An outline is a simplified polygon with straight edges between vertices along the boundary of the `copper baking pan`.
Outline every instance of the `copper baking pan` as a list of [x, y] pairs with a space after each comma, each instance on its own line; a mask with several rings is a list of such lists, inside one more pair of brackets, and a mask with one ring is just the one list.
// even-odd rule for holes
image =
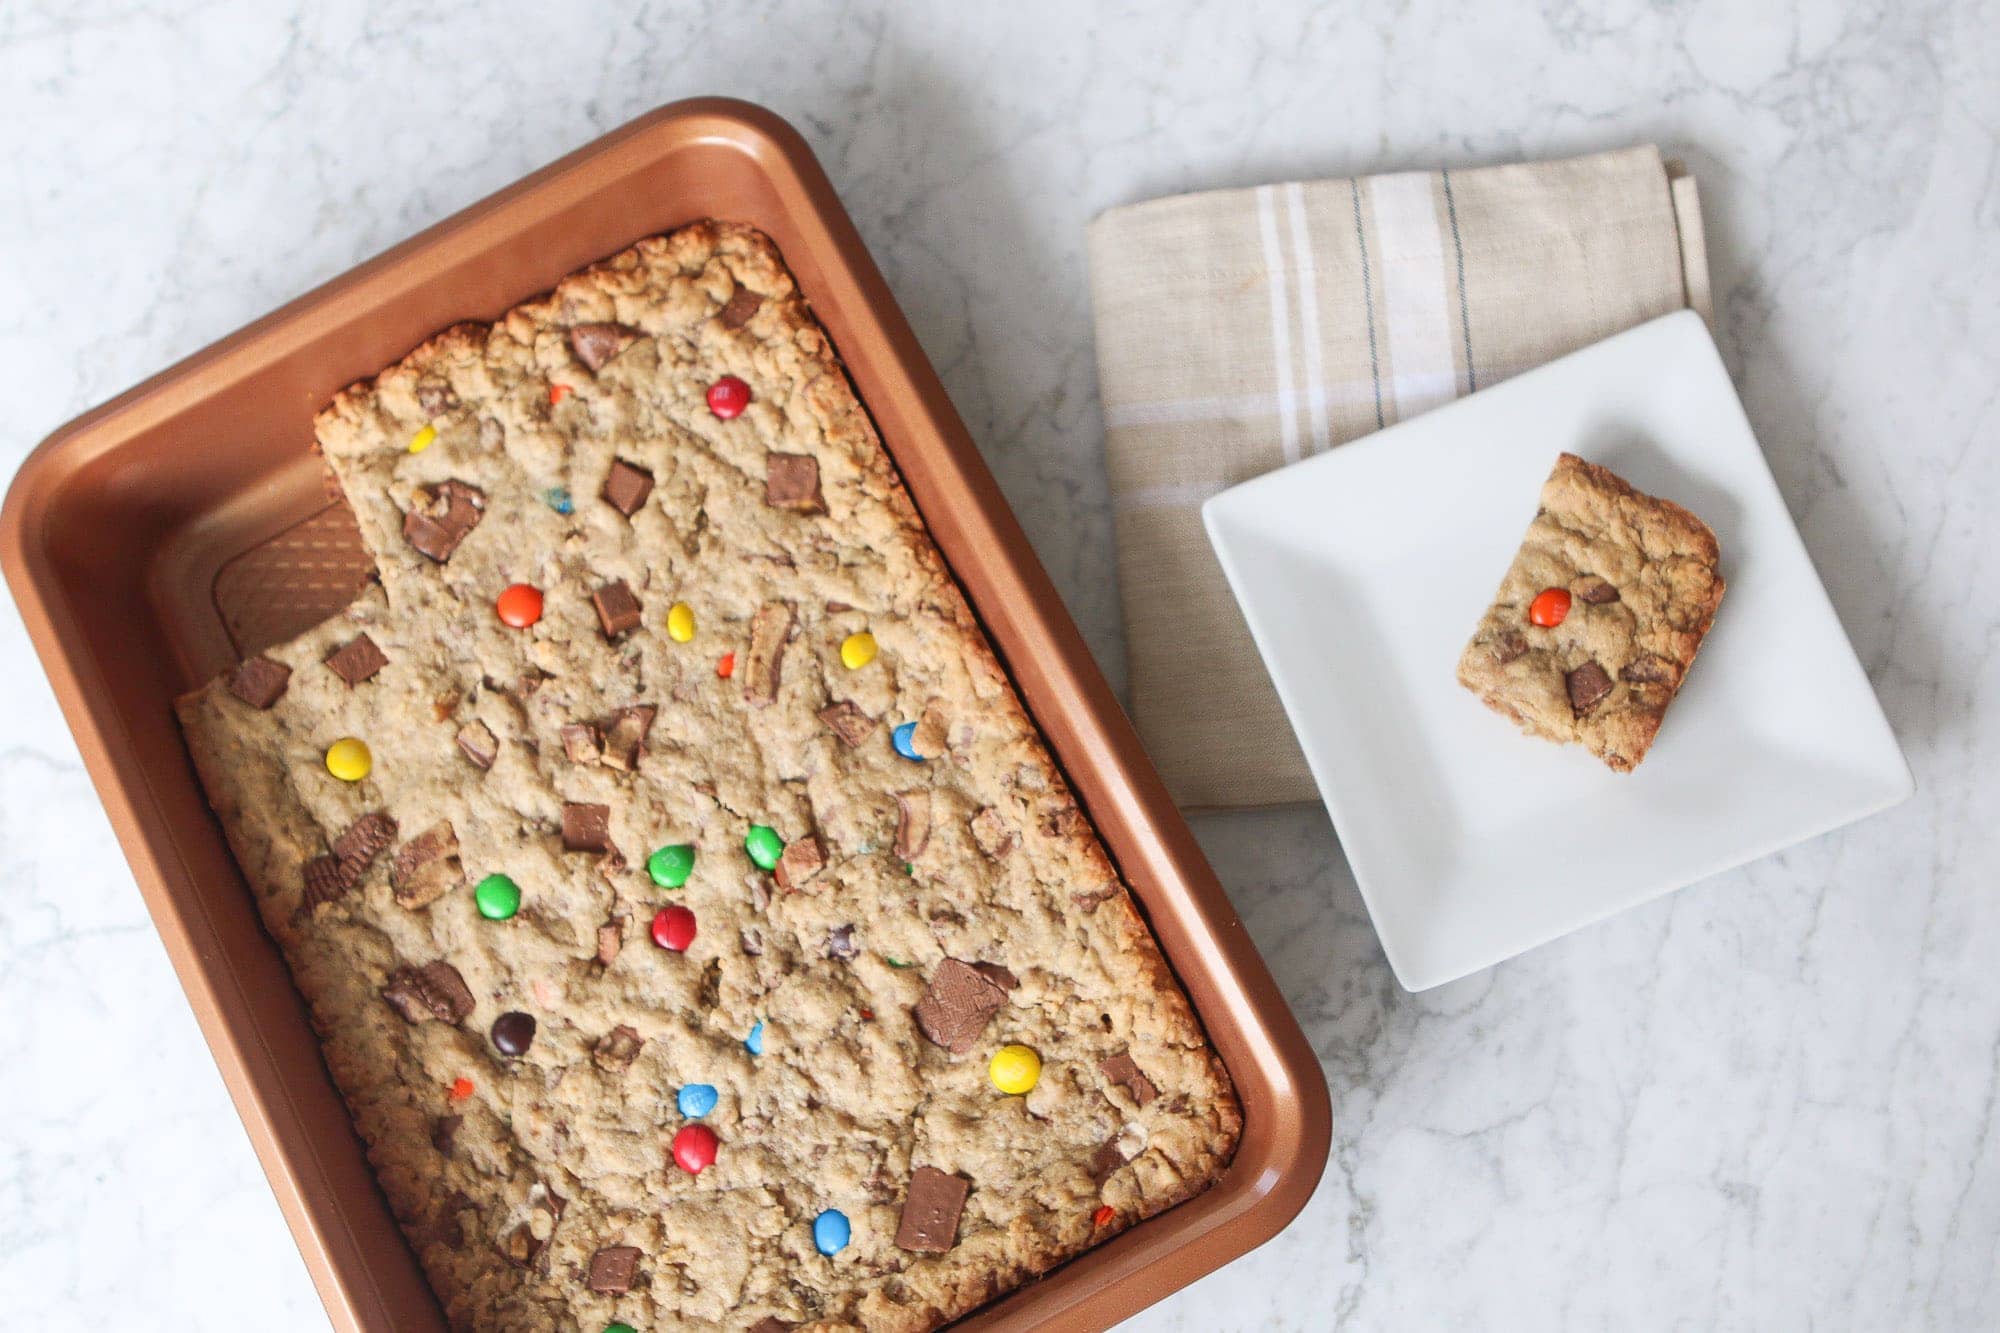
[[1316, 1059], [1079, 635], [824, 174], [799, 135], [774, 114], [740, 102], [703, 98], [656, 110], [406, 242], [55, 432], [22, 466], [0, 515], [0, 561], [162, 938], [334, 1325], [344, 1329], [442, 1329], [442, 1316], [374, 1181], [291, 982], [201, 794], [170, 708], [172, 698], [235, 660], [316, 623], [351, 599], [371, 568], [344, 507], [330, 506], [310, 446], [312, 414], [340, 388], [395, 360], [434, 331], [462, 318], [488, 319], [635, 239], [708, 216], [750, 222], [773, 237], [839, 351], [927, 523], [1150, 921], [1235, 1081], [1245, 1112], [1241, 1147], [1219, 1184], [980, 1311], [960, 1326], [987, 1330], [1104, 1328], [1273, 1237], [1303, 1206], [1323, 1170], [1330, 1136], [1330, 1104]]

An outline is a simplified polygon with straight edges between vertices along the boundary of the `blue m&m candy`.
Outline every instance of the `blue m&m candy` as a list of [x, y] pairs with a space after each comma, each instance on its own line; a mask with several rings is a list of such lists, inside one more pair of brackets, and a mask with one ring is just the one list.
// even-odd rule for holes
[[813, 1236], [816, 1249], [823, 1255], [832, 1256], [848, 1245], [851, 1235], [851, 1227], [848, 1219], [840, 1210], [831, 1209], [820, 1212], [813, 1224]]
[[913, 738], [917, 723], [913, 721], [903, 723], [894, 728], [892, 735], [892, 745], [896, 753], [908, 760], [915, 762], [924, 762], [927, 757], [918, 753], [915, 748]]
[[700, 1119], [714, 1110], [718, 1102], [718, 1091], [711, 1085], [699, 1083], [684, 1085], [678, 1092], [677, 1101], [678, 1110], [683, 1117], [691, 1119]]
[[765, 1046], [765, 1023], [759, 1019], [744, 1040], [744, 1047], [754, 1056], [762, 1056]]

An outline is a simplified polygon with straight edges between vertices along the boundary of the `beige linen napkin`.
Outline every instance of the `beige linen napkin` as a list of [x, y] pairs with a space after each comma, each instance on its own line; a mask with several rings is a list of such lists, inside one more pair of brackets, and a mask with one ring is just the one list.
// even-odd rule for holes
[[1314, 798], [1309, 772], [1200, 524], [1200, 504], [1224, 488], [1395, 423], [1659, 315], [1690, 305], [1709, 317], [1708, 277], [1694, 183], [1652, 145], [1563, 161], [1286, 184], [1166, 198], [1107, 211], [1090, 225], [1089, 250], [1106, 444], [1135, 722], [1183, 808], [1260, 806]]

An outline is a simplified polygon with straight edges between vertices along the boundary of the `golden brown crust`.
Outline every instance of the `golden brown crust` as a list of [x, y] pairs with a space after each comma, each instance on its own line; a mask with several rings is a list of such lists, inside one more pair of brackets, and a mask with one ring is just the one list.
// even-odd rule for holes
[[[1542, 489], [1540, 510], [1458, 665], [1459, 682], [1528, 733], [1563, 743], [1582, 743], [1615, 771], [1629, 771], [1643, 760], [1713, 621], [1725, 588], [1716, 538], [1706, 524], [1678, 504], [1643, 494], [1603, 467], [1563, 452]], [[1537, 594], [1555, 587], [1573, 596], [1566, 617], [1554, 628], [1533, 624], [1527, 610]]]
[[[271, 652], [294, 671], [286, 696], [262, 713], [213, 684], [180, 705], [196, 764], [273, 933], [285, 950], [386, 1190], [456, 1327], [747, 1326], [768, 1315], [828, 1327], [928, 1329], [1207, 1186], [1229, 1161], [1242, 1120], [1223, 1068], [937, 553], [826, 341], [767, 240], [750, 229], [706, 222], [636, 245], [497, 320], [447, 329], [322, 413], [318, 440], [381, 564], [382, 582], [339, 619]], [[306, 904], [301, 870], [363, 812], [394, 816], [405, 845], [448, 821], [466, 883], [436, 898], [394, 894], [394, 848], [328, 901]], [[964, 1056], [928, 1042], [910, 1012], [951, 958], [1004, 967], [1016, 986]], [[904, 1181], [920, 1165], [972, 1182], [954, 1247], [918, 1256], [893, 1246]], [[379, 994], [391, 974], [448, 959], [476, 1000], [464, 1023], [406, 1021]], [[692, 1177], [668, 1161], [678, 1087], [698, 1080], [718, 1088], [716, 1163]], [[408, 513], [449, 480], [479, 491], [478, 517], [440, 560], [405, 540]], [[789, 892], [749, 865], [742, 840], [753, 821], [822, 847], [827, 863]], [[820, 505], [772, 506], [766, 489], [769, 453], [817, 459]], [[1006, 1041], [1035, 1047], [1045, 1071], [1028, 1097], [1005, 1098], [986, 1080], [986, 1059]], [[496, 924], [472, 909], [470, 883], [497, 869], [523, 886], [521, 914]], [[344, 733], [370, 741], [375, 771], [353, 787], [327, 778], [319, 753]], [[605, 804], [611, 853], [564, 851], [562, 809]], [[350, 688], [321, 659], [364, 629], [389, 663]], [[646, 924], [669, 900], [696, 912], [701, 930], [685, 955], [654, 947]], [[607, 640], [589, 594], [616, 579], [640, 604], [639, 628]], [[518, 580], [544, 591], [544, 618], [529, 632], [498, 623], [494, 593]], [[599, 1248], [640, 1249], [631, 1291], [594, 1291], [584, 1279]], [[665, 892], [643, 870], [648, 851], [678, 841], [698, 848], [688, 884]], [[615, 458], [650, 474], [653, 488], [629, 515], [600, 496]], [[703, 389], [724, 372], [753, 386], [751, 409], [727, 423], [706, 412]], [[942, 751], [917, 766], [890, 749], [894, 723], [930, 717]], [[810, 1221], [825, 1206], [848, 1213], [854, 1242], [832, 1260], [814, 1253]], [[898, 796], [927, 792], [928, 840], [897, 857]], [[500, 1059], [486, 1033], [503, 1011], [537, 1019], [527, 1053]], [[1134, 1056], [1160, 1094], [1142, 1104], [1100, 1067], [1121, 1052]], [[754, 626], [784, 620], [790, 635], [760, 640], [772, 663], [746, 699]], [[839, 642], [866, 627], [881, 645], [875, 664], [848, 671]], [[633, 704], [656, 710], [636, 747], [610, 743]], [[699, 628], [686, 644], [664, 632], [672, 604], [691, 605]], [[873, 719], [851, 742], [823, 717]], [[742, 1045], [752, 1021], [765, 1023], [761, 1056]], [[476, 1086], [462, 1103], [442, 1092], [462, 1074]], [[581, 725], [598, 744], [566, 746]]]

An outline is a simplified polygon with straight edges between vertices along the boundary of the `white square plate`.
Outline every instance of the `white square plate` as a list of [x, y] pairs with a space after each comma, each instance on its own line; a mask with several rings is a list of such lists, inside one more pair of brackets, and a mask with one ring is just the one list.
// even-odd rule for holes
[[[1226, 491], [1204, 505], [1205, 525], [1302, 746], [1394, 972], [1406, 989], [1423, 990], [1481, 969], [1613, 913], [1901, 802], [1914, 788], [1901, 752], [1810, 561], [1702, 320], [1688, 311], [1661, 318], [1407, 422]], [[1633, 774], [1615, 774], [1582, 749], [1527, 737], [1456, 683], [1455, 665], [1535, 514], [1539, 489], [1563, 449], [1608, 467], [1643, 491], [1684, 504], [1717, 532], [1728, 587], [1711, 631], [1648, 756]]]

